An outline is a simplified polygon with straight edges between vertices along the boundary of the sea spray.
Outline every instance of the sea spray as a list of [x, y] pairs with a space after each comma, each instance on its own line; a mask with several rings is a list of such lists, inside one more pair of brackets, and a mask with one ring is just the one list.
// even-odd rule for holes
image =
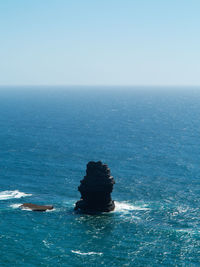
[[32, 196], [32, 194], [28, 194], [23, 192], [17, 191], [19, 190], [15, 190], [11, 191], [7, 190], [5, 191], [1, 191], [0, 194], [0, 200], [16, 199], [18, 199], [24, 197]]

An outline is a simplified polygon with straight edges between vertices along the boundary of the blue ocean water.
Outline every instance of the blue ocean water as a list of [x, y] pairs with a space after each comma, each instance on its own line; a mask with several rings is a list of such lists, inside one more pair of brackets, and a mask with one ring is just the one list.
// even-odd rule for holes
[[[1, 88], [0, 95], [0, 266], [134, 266], [200, 266], [200, 182], [200, 90], [196, 88], [126, 88], [86, 87], [58, 88], [54, 87], [32, 88]], [[89, 160], [101, 160], [109, 166], [116, 182], [112, 196], [116, 203], [116, 209], [113, 213], [92, 216], [77, 214], [73, 211], [74, 204], [80, 197], [77, 187], [85, 174], [86, 165]], [[32, 202], [38, 204], [53, 204], [56, 208], [51, 212], [38, 213], [17, 208], [24, 202]]]

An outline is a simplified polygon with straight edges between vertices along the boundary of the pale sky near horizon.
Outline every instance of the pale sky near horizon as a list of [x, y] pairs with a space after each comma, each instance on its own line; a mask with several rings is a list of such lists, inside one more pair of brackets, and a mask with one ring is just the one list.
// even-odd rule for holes
[[158, 0], [48, 0], [1, 0], [0, 5], [0, 85], [152, 85], [200, 85], [200, 0], [170, 0], [164, 1]]

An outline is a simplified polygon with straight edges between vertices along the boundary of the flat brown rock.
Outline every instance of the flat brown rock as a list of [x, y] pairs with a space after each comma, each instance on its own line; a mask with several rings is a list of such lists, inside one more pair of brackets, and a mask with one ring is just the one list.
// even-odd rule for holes
[[30, 203], [25, 203], [21, 205], [20, 208], [25, 209], [31, 209], [33, 211], [41, 211], [52, 210], [53, 208], [53, 206], [51, 205], [38, 205]]

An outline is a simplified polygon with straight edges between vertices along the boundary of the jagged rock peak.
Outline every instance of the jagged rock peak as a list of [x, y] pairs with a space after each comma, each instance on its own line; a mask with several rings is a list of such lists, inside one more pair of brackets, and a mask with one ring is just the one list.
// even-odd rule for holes
[[81, 194], [81, 199], [76, 203], [75, 210], [76, 209], [86, 212], [92, 212], [99, 211], [101, 212], [114, 210], [115, 206], [111, 198], [111, 193], [113, 189], [113, 185], [115, 184], [114, 178], [110, 174], [110, 170], [107, 165], [102, 163], [101, 160], [97, 162], [91, 161], [87, 164], [86, 175], [80, 182], [82, 182], [78, 188]]

